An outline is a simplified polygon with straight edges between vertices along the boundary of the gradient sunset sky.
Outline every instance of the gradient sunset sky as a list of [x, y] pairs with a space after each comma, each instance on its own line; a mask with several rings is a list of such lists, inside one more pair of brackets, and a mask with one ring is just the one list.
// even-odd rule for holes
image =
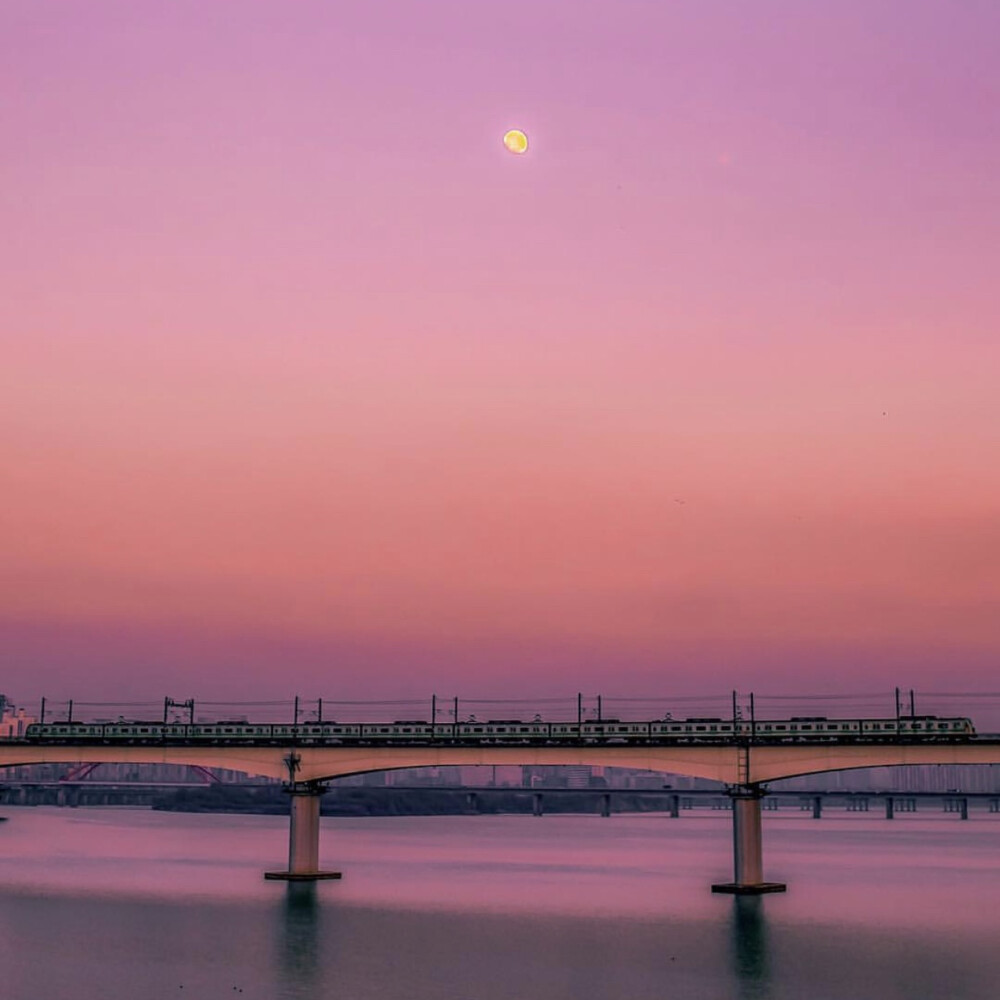
[[[0, 7], [0, 160], [1, 689], [15, 696], [153, 695], [249, 697], [469, 693], [876, 690], [897, 684], [953, 689], [993, 685], [1000, 643], [1000, 3], [983, 2], [630, 2], [626, 0], [230, 3], [7, 0]], [[529, 154], [511, 156], [500, 141], [511, 126], [528, 132]]]

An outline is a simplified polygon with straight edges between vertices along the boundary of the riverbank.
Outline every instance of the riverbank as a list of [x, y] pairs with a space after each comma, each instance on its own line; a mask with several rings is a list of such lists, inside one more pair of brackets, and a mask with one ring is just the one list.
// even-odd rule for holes
[[[535, 796], [540, 793], [544, 798], [545, 813], [564, 814], [594, 813], [600, 811], [606, 790], [490, 789], [486, 794], [459, 788], [396, 789], [334, 786], [323, 797], [320, 810], [324, 816], [404, 816], [530, 814], [536, 809]], [[174, 812], [257, 814], [261, 815], [284, 814], [288, 813], [288, 798], [280, 786], [237, 786], [215, 785], [203, 788], [170, 790], [155, 797], [151, 804], [154, 810]], [[661, 812], [667, 808], [669, 792], [659, 796], [615, 790], [613, 794], [614, 811], [628, 813]]]

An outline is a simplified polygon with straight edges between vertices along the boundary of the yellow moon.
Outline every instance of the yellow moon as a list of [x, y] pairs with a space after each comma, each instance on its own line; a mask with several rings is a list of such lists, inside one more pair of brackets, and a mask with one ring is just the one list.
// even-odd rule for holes
[[513, 129], [506, 132], [503, 138], [503, 143], [505, 147], [509, 152], [520, 155], [526, 153], [528, 148], [528, 140], [526, 134], [522, 131], [517, 129]]

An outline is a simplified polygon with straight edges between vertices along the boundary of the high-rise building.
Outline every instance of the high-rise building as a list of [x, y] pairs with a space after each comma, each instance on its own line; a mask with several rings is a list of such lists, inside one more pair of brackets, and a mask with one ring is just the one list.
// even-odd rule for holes
[[16, 709], [4, 696], [0, 695], [0, 699], [3, 703], [0, 713], [0, 738], [12, 739], [24, 736], [28, 726], [36, 720], [32, 717], [27, 715], [25, 709]]

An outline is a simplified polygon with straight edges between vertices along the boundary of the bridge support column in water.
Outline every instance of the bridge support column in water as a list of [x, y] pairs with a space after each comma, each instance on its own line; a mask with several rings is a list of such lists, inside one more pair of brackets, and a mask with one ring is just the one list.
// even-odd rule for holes
[[732, 800], [734, 863], [734, 882], [712, 884], [712, 891], [740, 895], [753, 895], [785, 891], [786, 884], [765, 881], [763, 877], [761, 813], [761, 801], [765, 793], [759, 784], [736, 785], [727, 792]]
[[292, 881], [313, 881], [323, 879], [340, 879], [341, 872], [319, 869], [320, 798], [326, 790], [319, 782], [291, 782], [286, 787], [290, 800], [289, 866], [287, 871], [265, 871], [265, 879]]

